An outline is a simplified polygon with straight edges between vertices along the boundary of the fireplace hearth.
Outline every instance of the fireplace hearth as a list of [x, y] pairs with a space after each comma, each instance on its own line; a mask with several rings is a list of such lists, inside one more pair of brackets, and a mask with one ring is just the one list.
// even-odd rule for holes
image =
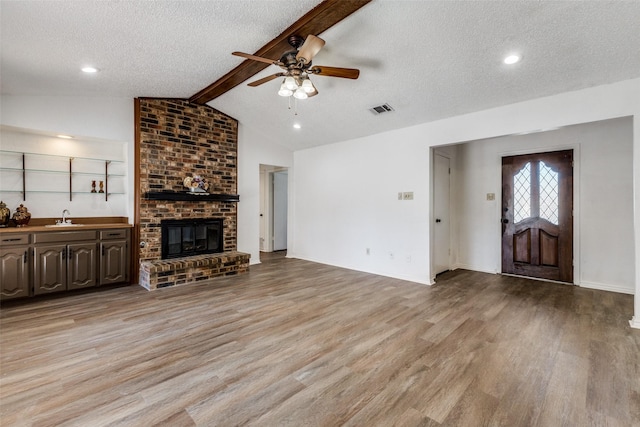
[[161, 220], [161, 240], [162, 246], [161, 255], [162, 259], [166, 259], [224, 252], [223, 227], [223, 219], [219, 218], [198, 219], [190, 218], [191, 219], [171, 220]]

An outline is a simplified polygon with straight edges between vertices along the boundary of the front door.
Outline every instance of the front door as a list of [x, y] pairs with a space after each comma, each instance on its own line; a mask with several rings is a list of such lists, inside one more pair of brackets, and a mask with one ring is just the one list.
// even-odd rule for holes
[[573, 279], [573, 150], [505, 157], [502, 160], [502, 272], [507, 273], [572, 283]]

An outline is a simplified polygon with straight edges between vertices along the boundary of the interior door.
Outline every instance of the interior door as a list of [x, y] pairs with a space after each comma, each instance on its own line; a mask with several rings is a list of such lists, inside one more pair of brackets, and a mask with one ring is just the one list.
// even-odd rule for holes
[[434, 274], [438, 274], [450, 269], [450, 229], [449, 225], [450, 207], [450, 159], [438, 154], [434, 154], [434, 222], [434, 253], [433, 264]]
[[505, 157], [502, 160], [502, 272], [565, 282], [573, 283], [573, 150]]
[[287, 248], [287, 221], [288, 199], [288, 171], [279, 171], [273, 173], [273, 251], [286, 250]]

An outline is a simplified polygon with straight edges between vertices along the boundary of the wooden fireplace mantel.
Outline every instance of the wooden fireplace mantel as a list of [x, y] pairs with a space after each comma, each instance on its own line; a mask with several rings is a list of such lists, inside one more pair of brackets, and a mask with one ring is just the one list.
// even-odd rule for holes
[[186, 192], [166, 191], [159, 192], [146, 192], [144, 195], [144, 199], [149, 200], [178, 201], [210, 201], [233, 202], [239, 202], [240, 196], [236, 194], [195, 194]]

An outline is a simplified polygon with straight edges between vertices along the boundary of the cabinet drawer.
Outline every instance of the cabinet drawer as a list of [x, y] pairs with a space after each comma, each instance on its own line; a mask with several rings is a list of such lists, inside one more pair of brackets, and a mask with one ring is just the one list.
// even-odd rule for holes
[[127, 230], [125, 229], [115, 229], [113, 230], [101, 230], [100, 233], [100, 239], [103, 240], [124, 239], [127, 238]]
[[8, 233], [6, 234], [2, 234], [0, 238], [0, 247], [11, 246], [18, 245], [29, 244], [29, 234], [18, 234]]
[[91, 231], [80, 231], [58, 232], [50, 232], [38, 233], [34, 234], [34, 243], [55, 243], [62, 242], [62, 243], [78, 241], [95, 240], [97, 234], [95, 230]]

